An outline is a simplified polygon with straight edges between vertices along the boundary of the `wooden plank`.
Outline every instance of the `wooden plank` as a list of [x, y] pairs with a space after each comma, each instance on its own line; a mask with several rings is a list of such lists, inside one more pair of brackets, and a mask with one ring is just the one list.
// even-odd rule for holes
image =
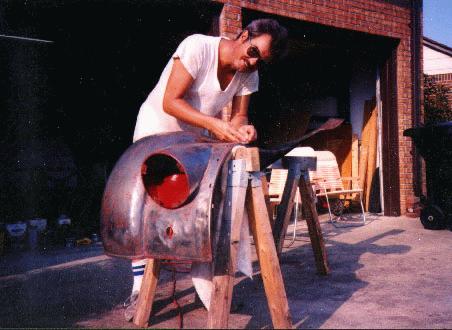
[[269, 218], [272, 229], [274, 228], [273, 208], [271, 201], [270, 203], [269, 188], [269, 184], [267, 179], [265, 175], [262, 175], [261, 178], [262, 189], [263, 191], [266, 205], [268, 214], [269, 214]]
[[368, 159], [366, 175], [366, 182], [364, 194], [365, 196], [365, 210], [369, 211], [370, 193], [372, 185], [372, 179], [376, 168], [377, 148], [377, 141], [378, 137], [377, 126], [377, 112], [376, 103], [375, 105], [372, 111], [371, 116], [368, 123], [369, 127], [369, 134], [368, 155]]
[[[357, 134], [353, 134], [352, 139], [352, 175], [350, 176], [357, 178], [359, 177], [359, 141], [358, 136]], [[355, 189], [359, 189], [358, 184], [355, 179], [352, 182], [352, 188]]]
[[[229, 245], [229, 257], [228, 266], [226, 269], [226, 273], [221, 271], [223, 268], [221, 265], [214, 270], [213, 287], [210, 306], [209, 310], [207, 328], [227, 328], [232, 299], [232, 294], [237, 263], [237, 255], [240, 239], [240, 235], [245, 201], [246, 187], [231, 187], [231, 203], [229, 207], [225, 206], [232, 212], [225, 212], [225, 217], [231, 216], [231, 220], [223, 220], [224, 223], [231, 223]], [[221, 252], [220, 253], [221, 246], [220, 245], [216, 255], [217, 259], [220, 258]]]
[[211, 303], [208, 314], [207, 329], [221, 329], [228, 328], [228, 323], [231, 304], [234, 281], [234, 277], [229, 274], [225, 274], [223, 275], [215, 275], [212, 280], [212, 292]]
[[329, 268], [325, 246], [316, 208], [313, 196], [315, 196], [311, 186], [308, 183], [307, 179], [302, 175], [299, 181], [299, 187], [302, 201], [303, 201], [302, 207], [305, 212], [306, 219], [312, 247], [314, 254], [317, 270], [320, 275], [327, 275], [329, 272]]
[[254, 187], [248, 187], [246, 201], [246, 205], [248, 212], [250, 225], [252, 232], [260, 265], [263, 282], [269, 308], [274, 328], [286, 329], [292, 327], [291, 320], [286, 293], [281, 272], [269, 220], [261, 185]]
[[361, 134], [361, 143], [359, 161], [359, 180], [361, 187], [359, 187], [365, 191], [366, 181], [367, 175], [368, 153], [370, 137], [370, 128], [369, 121], [372, 115], [372, 111], [375, 107], [375, 100], [369, 100], [365, 102], [363, 117], [363, 126]]
[[349, 139], [345, 139], [341, 142], [345, 143], [343, 145], [344, 149], [345, 157], [341, 166], [340, 169], [341, 176], [345, 176], [348, 177], [352, 176], [352, 140], [350, 135]]
[[137, 310], [133, 320], [133, 322], [136, 326], [143, 327], [147, 327], [151, 312], [156, 289], [159, 277], [160, 271], [160, 260], [156, 259], [147, 259], [147, 263], [145, 269], [138, 299], [137, 304]]
[[246, 171], [259, 171], [260, 169], [260, 163], [259, 152], [258, 148], [252, 147], [253, 148], [249, 148], [242, 146], [238, 146], [233, 148], [232, 152], [234, 160], [235, 159], [245, 159], [246, 163]]
[[[223, 237], [217, 248], [216, 259], [214, 265], [214, 276], [212, 282], [213, 286], [207, 324], [207, 328], [227, 328], [231, 305], [235, 274], [237, 266], [237, 256], [240, 238], [245, 201], [246, 191], [248, 180], [248, 175], [245, 169], [248, 161], [252, 161], [247, 152], [244, 152], [245, 147], [240, 147], [234, 154], [235, 160], [245, 159], [244, 163], [230, 163], [229, 171], [229, 175], [241, 176], [245, 178], [244, 184], [240, 185], [240, 180], [232, 180], [232, 176], [228, 180], [229, 184], [225, 199], [222, 225], [223, 227], [221, 233]], [[229, 253], [225, 253], [226, 249]]]
[[337, 131], [341, 135], [338, 137], [334, 137], [327, 143], [329, 144], [328, 149], [332, 151], [338, 161], [341, 176], [345, 176], [348, 177], [352, 176], [352, 156], [351, 152], [352, 144], [352, 126], [348, 124], [342, 124], [340, 127], [342, 131]]

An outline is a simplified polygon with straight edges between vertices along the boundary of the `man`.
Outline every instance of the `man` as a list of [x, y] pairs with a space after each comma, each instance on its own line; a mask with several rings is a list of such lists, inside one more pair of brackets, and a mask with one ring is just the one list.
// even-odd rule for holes
[[[276, 60], [285, 53], [287, 42], [287, 30], [272, 19], [260, 19], [251, 22], [234, 40], [197, 34], [187, 37], [179, 46], [166, 66], [157, 84], [141, 107], [138, 115], [133, 142], [150, 135], [178, 131], [190, 131], [202, 134], [209, 132], [221, 141], [242, 143], [246, 144], [257, 138], [256, 130], [248, 121], [248, 107], [251, 94], [258, 90], [258, 65]], [[126, 319], [130, 321], [133, 317], [137, 298], [145, 266], [145, 260], [132, 261], [132, 267], [134, 274], [134, 283], [125, 314]], [[222, 109], [232, 101], [231, 121], [227, 122], [218, 118]]]

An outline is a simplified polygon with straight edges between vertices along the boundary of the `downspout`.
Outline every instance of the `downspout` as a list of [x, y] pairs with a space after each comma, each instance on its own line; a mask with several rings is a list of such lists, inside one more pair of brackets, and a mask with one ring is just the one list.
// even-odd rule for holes
[[[421, 94], [423, 90], [421, 86], [423, 69], [422, 66], [422, 41], [423, 35], [422, 14], [423, 0], [411, 0], [411, 52], [412, 74], [412, 101], [413, 109], [412, 126], [417, 127], [421, 125], [421, 100], [422, 96]], [[415, 147], [414, 142], [412, 147], [413, 163], [413, 188], [415, 196], [420, 196], [422, 193], [422, 167], [421, 158]]]

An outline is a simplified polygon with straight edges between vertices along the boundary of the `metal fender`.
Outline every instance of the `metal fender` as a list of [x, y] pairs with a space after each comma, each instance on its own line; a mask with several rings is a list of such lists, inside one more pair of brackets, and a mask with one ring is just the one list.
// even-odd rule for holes
[[128, 148], [120, 158], [113, 169], [107, 182], [102, 201], [101, 216], [101, 233], [105, 252], [109, 255], [131, 259], [150, 258], [204, 261], [212, 261], [212, 229], [219, 206], [220, 198], [213, 196], [220, 193], [225, 189], [219, 186], [226, 180], [221, 180], [223, 164], [230, 158], [231, 150], [237, 144], [223, 143], [187, 132], [176, 132], [151, 136], [141, 139]]

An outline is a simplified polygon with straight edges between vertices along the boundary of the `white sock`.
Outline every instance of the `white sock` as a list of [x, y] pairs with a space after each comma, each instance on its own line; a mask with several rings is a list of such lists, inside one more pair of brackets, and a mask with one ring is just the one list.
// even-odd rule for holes
[[132, 261], [133, 281], [132, 294], [134, 293], [138, 293], [140, 290], [143, 276], [146, 264], [146, 259], [141, 259], [143, 260], [136, 260]]

